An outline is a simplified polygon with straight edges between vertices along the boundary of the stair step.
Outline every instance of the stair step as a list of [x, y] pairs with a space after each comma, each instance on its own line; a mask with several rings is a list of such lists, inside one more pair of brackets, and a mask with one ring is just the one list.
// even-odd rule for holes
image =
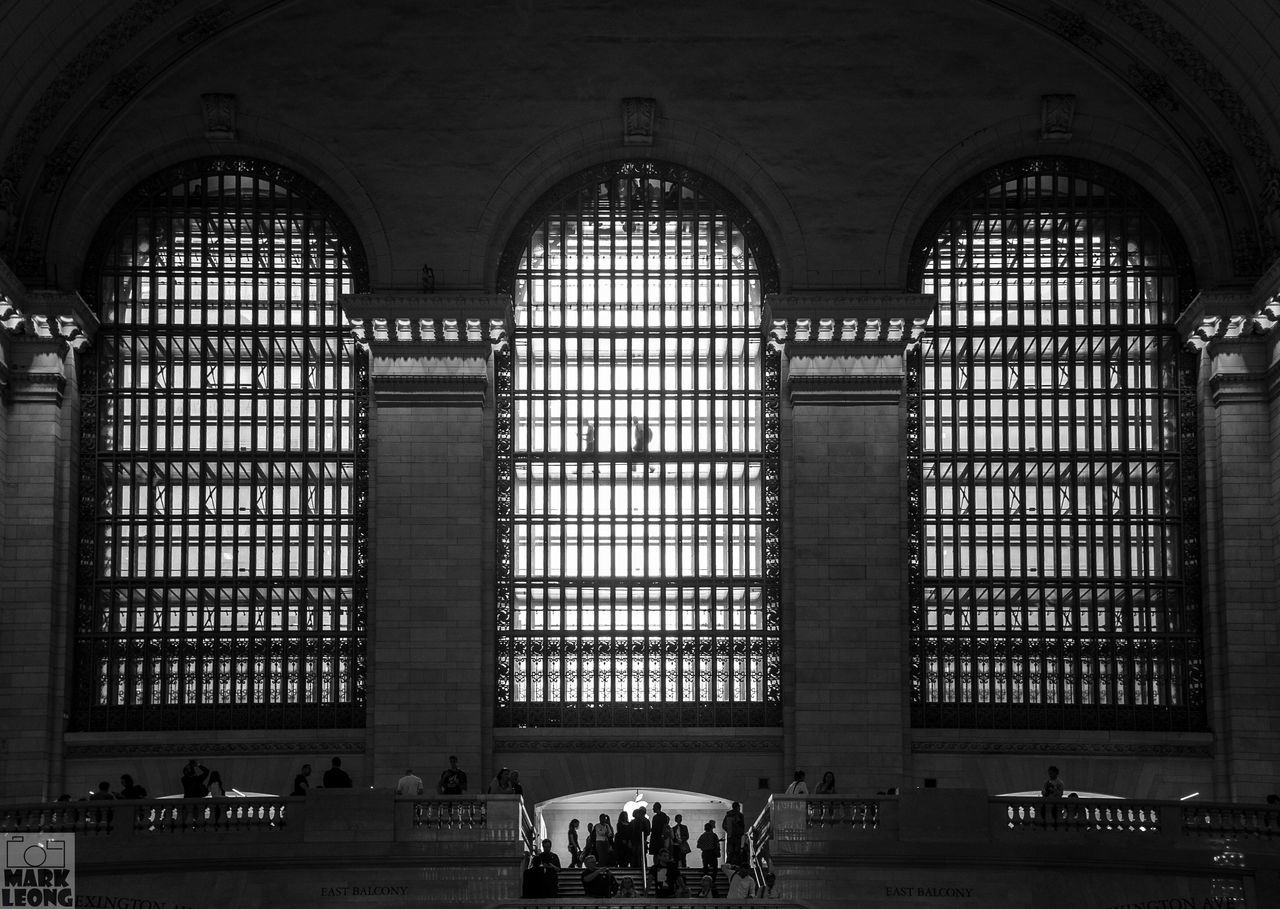
[[[582, 885], [580, 868], [564, 868], [559, 875], [557, 897], [571, 898], [586, 897]], [[625, 877], [631, 877], [638, 891], [642, 881], [642, 870], [637, 867], [628, 868], [618, 867], [608, 868], [619, 882]], [[690, 867], [682, 870], [686, 881], [692, 890], [696, 893], [702, 876], [701, 868]], [[727, 893], [728, 879], [721, 867], [717, 872], [715, 887], [718, 895], [722, 897]]]

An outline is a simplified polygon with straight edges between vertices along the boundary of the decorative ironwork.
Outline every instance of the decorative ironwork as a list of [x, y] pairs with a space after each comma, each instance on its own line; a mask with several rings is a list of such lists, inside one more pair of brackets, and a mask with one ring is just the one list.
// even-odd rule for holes
[[106, 218], [88, 262], [83, 292], [102, 324], [84, 375], [75, 671], [74, 728], [85, 730], [362, 727], [364, 721], [365, 619], [367, 600], [368, 367], [336, 302], [338, 294], [368, 289], [363, 252], [350, 225], [323, 193], [283, 168], [255, 160], [209, 157], [163, 172], [128, 195]]
[[1177, 232], [1144, 193], [1115, 173], [1072, 159], [1033, 159], [983, 174], [950, 199], [922, 235], [912, 274], [919, 287], [938, 296], [938, 309], [910, 364], [908, 412], [912, 719], [916, 727], [976, 727], [1198, 730], [1205, 728], [1196, 465], [1194, 364], [1180, 344], [1173, 320], [1189, 301], [1193, 284]]
[[776, 289], [776, 270], [756, 223], [713, 182], [675, 166], [646, 162], [614, 162], [575, 176], [549, 192], [518, 228], [502, 259], [498, 288], [514, 296], [513, 342], [495, 356], [497, 417], [497, 638], [496, 723], [502, 726], [764, 726], [780, 724], [779, 352], [766, 348], [761, 323], [763, 294]]

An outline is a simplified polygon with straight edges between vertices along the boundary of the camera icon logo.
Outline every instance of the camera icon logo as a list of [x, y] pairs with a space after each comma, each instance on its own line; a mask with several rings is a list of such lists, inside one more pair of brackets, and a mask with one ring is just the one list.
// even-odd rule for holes
[[66, 868], [66, 842], [61, 839], [39, 840], [28, 842], [26, 837], [18, 834], [6, 840], [6, 863], [9, 868]]

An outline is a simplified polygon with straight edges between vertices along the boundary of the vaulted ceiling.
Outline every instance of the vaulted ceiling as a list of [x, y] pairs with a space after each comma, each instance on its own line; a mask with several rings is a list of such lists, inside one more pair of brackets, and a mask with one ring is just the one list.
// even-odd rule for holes
[[[377, 284], [412, 284], [423, 260], [435, 261], [444, 284], [477, 288], [491, 282], [493, 251], [529, 200], [594, 147], [602, 156], [625, 144], [617, 108], [623, 97], [655, 98], [658, 114], [650, 146], [641, 151], [704, 167], [763, 214], [790, 287], [899, 286], [912, 233], [949, 187], [983, 165], [1017, 154], [1057, 153], [1104, 159], [1142, 181], [1183, 227], [1202, 286], [1251, 281], [1273, 262], [1280, 233], [1280, 7], [1263, 0], [868, 0], [619, 3], [606, 0], [519, 0], [486, 2], [289, 0], [14, 0], [0, 9], [0, 257], [29, 283], [75, 287], [87, 242], [113, 200], [152, 170], [194, 154], [241, 153], [277, 158], [308, 173], [351, 213], [369, 244]], [[234, 99], [236, 121], [228, 136], [211, 127], [200, 98], [211, 93]], [[1070, 128], [1046, 129], [1045, 98], [1069, 97]]]

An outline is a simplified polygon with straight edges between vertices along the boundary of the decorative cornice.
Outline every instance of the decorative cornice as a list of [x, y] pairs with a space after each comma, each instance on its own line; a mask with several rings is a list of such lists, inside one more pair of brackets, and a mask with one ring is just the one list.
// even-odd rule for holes
[[1259, 372], [1246, 371], [1218, 373], [1211, 376], [1208, 383], [1215, 406], [1225, 403], [1237, 404], [1266, 403], [1270, 400], [1270, 385], [1274, 386], [1274, 378], [1268, 384], [1268, 375]]
[[346, 754], [365, 753], [366, 747], [364, 740], [314, 740], [302, 741], [191, 742], [187, 743], [126, 741], [71, 744], [66, 746], [64, 753], [70, 758], [91, 757], [189, 756], [195, 754], [206, 756], [232, 756], [290, 754]]
[[[70, 293], [39, 291], [21, 294], [21, 307], [13, 297], [18, 296], [0, 286], [0, 329], [15, 339], [65, 343], [76, 350], [88, 345], [98, 323], [78, 294]], [[13, 278], [6, 270], [0, 278]], [[13, 284], [18, 286], [16, 279], [12, 279]], [[10, 283], [0, 280], [0, 284]]]
[[1199, 294], [1178, 318], [1177, 327], [1188, 345], [1200, 351], [1211, 344], [1218, 346], [1224, 343], [1248, 343], [1272, 334], [1280, 318], [1280, 290], [1267, 296], [1261, 295], [1254, 290], [1206, 292]]
[[505, 345], [507, 338], [507, 316], [511, 299], [507, 295], [455, 294], [447, 295], [402, 293], [342, 295], [340, 304], [352, 324], [352, 332], [357, 342], [364, 346], [411, 343], [447, 346], [451, 352], [462, 352], [459, 348], [470, 344], [487, 353], [493, 345]]
[[381, 406], [483, 407], [487, 400], [488, 379], [485, 375], [391, 375], [375, 376], [372, 383], [372, 390], [375, 402]]
[[1082, 742], [1032, 742], [1011, 740], [1006, 741], [916, 741], [911, 744], [911, 753], [976, 754], [1017, 754], [1109, 756], [1151, 756], [1197, 758], [1212, 756], [1212, 743], [1104, 743]]
[[10, 401], [28, 403], [51, 403], [57, 407], [61, 406], [67, 382], [65, 376], [59, 373], [18, 368], [14, 368], [9, 371], [8, 393]]
[[706, 753], [741, 752], [772, 753], [782, 745], [781, 738], [760, 737], [747, 739], [732, 737], [706, 738], [665, 738], [648, 740], [642, 736], [613, 738], [559, 739], [554, 738], [524, 739], [518, 738], [495, 740], [494, 751], [505, 754], [518, 753], [605, 753], [650, 752]]
[[901, 399], [904, 386], [903, 374], [867, 375], [824, 375], [803, 375], [790, 377], [787, 384], [790, 402], [794, 405], [801, 404], [897, 404]]
[[850, 345], [850, 352], [872, 346], [886, 345], [904, 347], [918, 339], [937, 300], [932, 294], [859, 293], [855, 294], [771, 294], [766, 297], [766, 323], [771, 343], [794, 345]]

